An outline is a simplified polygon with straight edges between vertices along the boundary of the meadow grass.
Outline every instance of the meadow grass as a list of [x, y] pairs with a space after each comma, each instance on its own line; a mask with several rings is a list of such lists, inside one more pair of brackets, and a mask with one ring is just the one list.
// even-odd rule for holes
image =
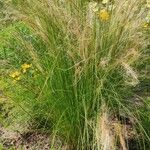
[[[116, 0], [107, 4], [96, 3], [83, 0], [69, 0], [63, 1], [47, 0], [43, 1], [39, 0], [13, 0], [12, 2], [16, 15], [25, 25], [15, 35], [15, 40], [19, 43], [16, 47], [17, 57], [18, 63], [15, 62], [15, 66], [9, 70], [10, 74], [8, 81], [11, 83], [10, 88], [14, 93], [12, 97], [15, 104], [14, 114], [17, 114], [16, 119], [23, 123], [31, 124], [37, 129], [50, 132], [52, 135], [52, 148], [58, 137], [71, 149], [77, 149], [81, 150], [90, 149], [117, 149], [119, 145], [124, 150], [128, 149], [127, 138], [125, 134], [127, 131], [119, 119], [119, 117], [128, 118], [135, 129], [134, 134], [141, 134], [140, 140], [150, 140], [149, 134], [146, 130], [147, 126], [143, 126], [143, 115], [141, 107], [136, 105], [133, 97], [132, 88], [139, 83], [136, 67], [139, 62], [144, 49], [147, 46], [148, 42], [143, 33], [146, 29], [143, 27], [145, 12], [142, 8], [143, 1], [139, 0], [124, 0], [120, 1]], [[25, 33], [22, 34], [22, 29], [25, 29]], [[144, 108], [149, 107], [149, 103]]]

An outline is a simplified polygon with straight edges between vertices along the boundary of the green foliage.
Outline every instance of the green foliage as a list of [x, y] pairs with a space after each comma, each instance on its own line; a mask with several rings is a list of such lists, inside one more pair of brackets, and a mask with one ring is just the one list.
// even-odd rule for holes
[[[64, 143], [68, 143], [76, 149], [101, 149], [105, 143], [98, 139], [104, 134], [97, 132], [97, 125], [104, 123], [97, 118], [103, 118], [104, 113], [102, 108], [105, 106], [109, 115], [117, 116], [122, 114], [130, 118], [134, 118], [139, 130], [149, 139], [149, 133], [147, 133], [147, 120], [142, 120], [149, 111], [146, 107], [135, 109], [136, 107], [131, 98], [133, 94], [131, 89], [138, 84], [138, 80], [136, 70], [139, 63], [139, 55], [143, 56], [143, 51], [147, 45], [147, 40], [143, 31], [142, 25], [144, 21], [141, 11], [141, 4], [140, 0], [134, 2], [130, 0], [125, 3], [125, 0], [122, 2], [115, 1], [116, 8], [109, 10], [107, 5], [98, 4], [98, 12], [92, 12], [88, 2], [79, 0], [71, 1], [58, 2], [54, 0], [50, 1], [46, 0], [44, 3], [39, 0], [27, 1], [17, 0], [13, 0], [14, 8], [19, 11], [18, 16], [22, 17], [22, 21], [11, 27], [11, 31], [17, 31], [14, 37], [9, 40], [10, 46], [8, 52], [8, 58], [14, 58], [14, 60], [10, 61], [13, 67], [7, 74], [8, 81], [10, 84], [9, 89], [11, 92], [10, 96], [15, 106], [11, 114], [16, 114], [16, 121], [26, 126], [31, 125], [35, 128], [46, 131], [51, 132], [54, 138], [54, 145], [56, 136], [63, 137]], [[13, 83], [13, 78], [9, 77], [9, 72], [17, 69], [20, 73], [20, 80]], [[109, 13], [109, 20], [103, 20], [96, 14], [105, 8]], [[20, 66], [25, 63], [31, 63], [32, 67], [24, 73]], [[12, 34], [6, 31], [5, 34], [7, 41]], [[6, 52], [2, 55], [3, 60], [6, 56]], [[108, 122], [112, 121], [110, 118]], [[114, 133], [116, 136], [118, 133]]]

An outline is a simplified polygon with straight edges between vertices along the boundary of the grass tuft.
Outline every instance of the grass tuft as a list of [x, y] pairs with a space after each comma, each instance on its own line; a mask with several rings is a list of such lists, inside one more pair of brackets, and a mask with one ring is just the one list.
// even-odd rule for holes
[[[147, 45], [147, 41], [145, 37], [143, 25], [145, 13], [142, 8], [143, 0], [116, 0], [107, 4], [96, 3], [83, 0], [69, 0], [63, 1], [47, 0], [43, 1], [39, 0], [13, 0], [12, 2], [16, 15], [25, 25], [26, 32], [32, 36], [27, 36], [23, 33], [19, 32], [15, 34], [16, 39], [19, 43], [18, 57], [19, 61], [18, 66], [15, 68], [20, 71], [19, 78], [14, 84], [18, 86], [20, 90], [15, 91], [15, 102], [19, 110], [23, 108], [23, 111], [17, 116], [22, 115], [23, 122], [32, 123], [36, 129], [50, 132], [53, 136], [53, 146], [59, 137], [62, 138], [64, 143], [71, 149], [116, 149], [119, 145], [123, 150], [127, 150], [127, 140], [125, 136], [123, 126], [117, 116], [121, 116], [133, 119], [136, 123], [131, 123], [135, 129], [138, 128], [143, 135], [146, 134], [145, 129], [140, 121], [139, 116], [141, 112], [140, 107], [133, 110], [134, 103], [129, 95], [133, 95], [132, 88], [139, 84], [137, 69], [136, 67], [140, 60], [139, 59], [143, 54], [143, 50]], [[31, 65], [28, 69], [22, 70], [21, 65]], [[149, 135], [146, 135], [146, 136], [149, 141]]]

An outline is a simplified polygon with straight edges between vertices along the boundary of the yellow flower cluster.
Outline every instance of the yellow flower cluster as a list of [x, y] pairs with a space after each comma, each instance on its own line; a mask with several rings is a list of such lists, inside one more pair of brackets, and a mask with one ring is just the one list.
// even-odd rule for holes
[[103, 21], [107, 21], [110, 17], [110, 16], [107, 10], [103, 9], [104, 10], [100, 10], [99, 15], [100, 19]]
[[23, 71], [23, 73], [26, 73], [28, 69], [32, 67], [32, 64], [28, 64], [26, 63], [22, 65], [21, 66], [21, 67]]
[[[9, 76], [15, 80], [13, 81], [19, 81], [21, 78], [21, 72], [19, 71], [15, 71], [9, 74]], [[32, 67], [32, 64], [28, 64], [26, 63], [22, 65], [21, 66], [22, 72], [24, 73], [28, 72], [26, 71]]]
[[20, 74], [22, 74], [18, 71], [15, 71], [11, 73], [10, 74], [9, 76], [11, 77], [16, 81], [20, 80]]

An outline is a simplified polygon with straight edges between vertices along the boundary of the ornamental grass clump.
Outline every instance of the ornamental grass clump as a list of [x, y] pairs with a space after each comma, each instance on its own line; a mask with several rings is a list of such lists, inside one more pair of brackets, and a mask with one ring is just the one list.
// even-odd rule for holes
[[[25, 99], [21, 96], [21, 101], [27, 101], [23, 105], [24, 110], [28, 105], [32, 106], [27, 108], [30, 112], [29, 119], [35, 125], [51, 132], [53, 136], [52, 146], [58, 137], [71, 148], [78, 149], [115, 149], [119, 144], [124, 150], [127, 149], [126, 138], [122, 133], [122, 126], [116, 116], [122, 115], [133, 119], [137, 126], [141, 125], [137, 117], [138, 115], [136, 111], [137, 107], [129, 97], [130, 89], [138, 84], [138, 75], [134, 67], [139, 60], [138, 59], [147, 43], [142, 32], [143, 32], [144, 14], [142, 7], [142, 0], [126, 0], [111, 2], [103, 4], [99, 3], [91, 2], [84, 0], [63, 1], [47, 0], [43, 1], [39, 0], [14, 0], [13, 4], [19, 19], [23, 21], [30, 29], [33, 35], [40, 39], [38, 44], [29, 41], [25, 39], [18, 33], [18, 39], [24, 48], [24, 54], [30, 58], [31, 62], [38, 71], [38, 77], [33, 79], [31, 83], [21, 84], [26, 90], [25, 94], [28, 92], [36, 95]], [[144, 129], [139, 130], [144, 134]], [[28, 70], [23, 68], [25, 73]], [[114, 6], [109, 8], [109, 5]], [[30, 96], [30, 94], [25, 96]]]

